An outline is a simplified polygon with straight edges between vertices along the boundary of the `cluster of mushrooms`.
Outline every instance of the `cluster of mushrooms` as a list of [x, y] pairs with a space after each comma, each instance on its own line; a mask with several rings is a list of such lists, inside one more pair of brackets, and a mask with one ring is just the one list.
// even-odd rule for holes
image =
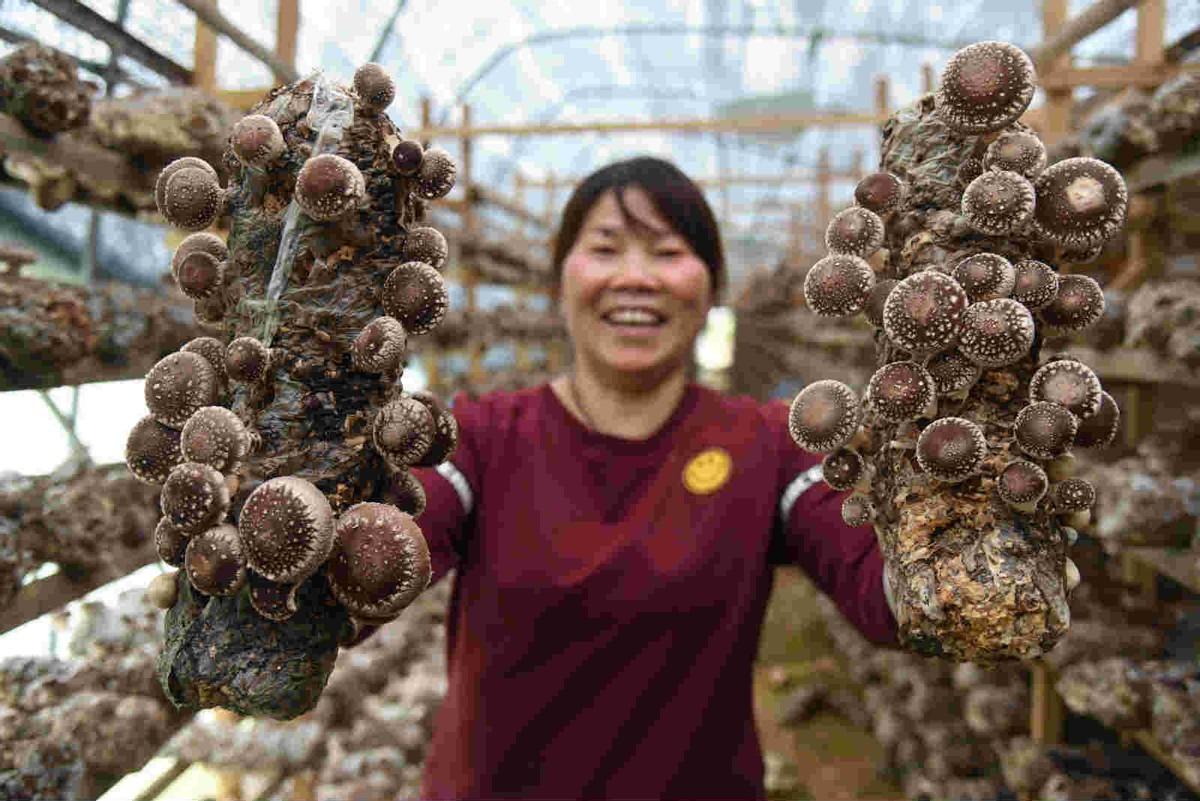
[[[981, 42], [962, 49], [948, 61], [932, 106], [910, 138], [888, 148], [886, 126], [884, 166], [896, 169], [871, 173], [855, 189], [856, 205], [837, 213], [825, 232], [829, 254], [808, 271], [804, 283], [805, 302], [818, 315], [843, 318], [862, 313], [877, 331], [878, 365], [861, 398], [842, 381], [817, 380], [801, 390], [791, 405], [790, 433], [800, 448], [823, 455], [824, 481], [837, 490], [855, 490], [844, 500], [843, 516], [848, 525], [894, 529], [905, 501], [896, 486], [881, 487], [876, 474], [884, 471], [944, 486], [953, 507], [955, 495], [992, 490], [1015, 514], [1059, 516], [1063, 532], [1086, 525], [1094, 489], [1084, 480], [1072, 477], [1072, 446], [1098, 447], [1112, 442], [1118, 428], [1119, 409], [1091, 369], [1077, 359], [1053, 355], [1039, 363], [1038, 352], [1045, 337], [1075, 333], [1095, 323], [1104, 311], [1104, 295], [1096, 281], [1084, 274], [1061, 273], [1053, 262], [1078, 262], [1093, 259], [1124, 222], [1128, 197], [1123, 179], [1111, 166], [1092, 158], [1071, 158], [1046, 167], [1046, 152], [1037, 135], [1015, 121], [1028, 106], [1035, 89], [1034, 65], [1020, 48], [1001, 42]], [[948, 168], [924, 162], [914, 142], [925, 136], [947, 151], [935, 155], [962, 160], [939, 184], [930, 175]], [[1068, 593], [1080, 580], [1070, 559], [1059, 563]], [[907, 166], [919, 185], [913, 188], [902, 174]], [[947, 183], [956, 208], [945, 208]], [[897, 561], [910, 561], [884, 548]]]
[[[134, 476], [161, 486], [162, 517], [154, 534], [159, 556], [206, 596], [230, 596], [246, 590], [252, 608], [265, 619], [282, 622], [296, 612], [296, 589], [308, 578], [323, 571], [330, 590], [356, 625], [376, 625], [397, 616], [429, 583], [429, 549], [414, 519], [424, 508], [423, 490], [407, 468], [440, 464], [454, 449], [458, 433], [453, 414], [431, 393], [402, 391], [407, 338], [434, 330], [447, 310], [447, 290], [439, 269], [447, 258], [447, 242], [437, 230], [416, 224], [425, 203], [448, 194], [457, 170], [445, 151], [402, 138], [383, 112], [395, 95], [393, 80], [377, 65], [368, 63], [356, 71], [351, 89], [319, 75], [273, 91], [232, 129], [224, 161], [231, 178], [223, 189], [212, 166], [197, 157], [180, 158], [161, 170], [155, 189], [158, 208], [171, 225], [191, 232], [175, 251], [171, 274], [215, 335], [195, 338], [154, 365], [144, 381], [148, 416], [137, 422], [127, 441], [126, 461]], [[177, 574], [158, 577], [150, 593], [164, 609], [177, 602]], [[380, 477], [399, 486], [402, 506], [364, 500], [381, 492]], [[205, 229], [226, 216], [231, 222], [228, 243]]]

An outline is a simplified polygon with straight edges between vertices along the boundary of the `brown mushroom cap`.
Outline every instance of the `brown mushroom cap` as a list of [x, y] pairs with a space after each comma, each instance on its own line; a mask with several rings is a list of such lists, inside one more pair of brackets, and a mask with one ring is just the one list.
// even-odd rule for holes
[[297, 594], [300, 583], [281, 583], [271, 581], [259, 575], [252, 570], [248, 570], [249, 597], [252, 608], [263, 618], [278, 622], [286, 621], [298, 611]]
[[1053, 301], [1058, 292], [1059, 275], [1053, 268], [1043, 262], [1032, 259], [1018, 261], [1014, 266], [1014, 283], [1011, 296], [1031, 309], [1038, 309]]
[[924, 367], [913, 361], [897, 361], [882, 366], [871, 376], [866, 393], [866, 400], [872, 410], [886, 421], [896, 423], [917, 418], [931, 411], [931, 406], [936, 397], [935, 384], [932, 377]]
[[228, 472], [248, 454], [250, 446], [249, 435], [241, 419], [229, 409], [219, 406], [206, 406], [196, 411], [183, 427], [180, 443], [182, 454], [188, 461], [206, 464], [222, 472]]
[[1026, 223], [1033, 215], [1035, 204], [1035, 189], [1028, 179], [1015, 172], [999, 170], [987, 170], [970, 182], [964, 191], [961, 203], [961, 212], [972, 228], [982, 233], [994, 236], [1007, 235]]
[[199, 408], [215, 403], [218, 391], [217, 374], [205, 358], [195, 353], [176, 352], [165, 357], [155, 364], [147, 374], [144, 385], [145, 400], [151, 415], [161, 423], [172, 428], [180, 429], [191, 415]]
[[353, 84], [361, 105], [364, 109], [373, 113], [379, 113], [388, 107], [393, 101], [395, 97], [395, 84], [390, 76], [380, 64], [368, 62], [357, 69], [353, 78]]
[[1072, 273], [1059, 277], [1057, 293], [1052, 301], [1040, 309], [1039, 313], [1041, 318], [1052, 331], [1078, 331], [1087, 328], [1100, 319], [1104, 312], [1105, 302], [1103, 291], [1097, 282], [1088, 275]]
[[1046, 167], [1047, 157], [1045, 147], [1039, 138], [1033, 133], [1024, 131], [1013, 131], [1001, 134], [987, 148], [983, 162], [985, 168], [1015, 172], [1030, 180], [1034, 179]]
[[425, 456], [434, 439], [435, 421], [427, 405], [411, 397], [406, 396], [392, 401], [381, 407], [374, 420], [372, 428], [373, 442], [377, 450], [394, 464], [407, 466], [416, 464]]
[[390, 273], [384, 283], [381, 299], [385, 312], [400, 321], [409, 334], [418, 335], [432, 331], [443, 320], [449, 301], [445, 281], [437, 270], [424, 262], [413, 261], [400, 264]]
[[396, 507], [416, 518], [424, 512], [427, 502], [427, 497], [422, 484], [409, 470], [398, 470], [393, 475], [393, 480], [391, 500], [393, 500]]
[[870, 256], [882, 245], [885, 231], [883, 222], [875, 212], [865, 208], [852, 206], [843, 210], [834, 216], [827, 228], [825, 236], [826, 246], [831, 253], [846, 254], [862, 257]]
[[260, 340], [244, 335], [233, 340], [226, 349], [226, 369], [229, 377], [237, 382], [252, 383], [262, 380], [270, 366], [270, 351]]
[[216, 293], [204, 299], [194, 301], [194, 312], [197, 319], [204, 323], [212, 324], [221, 323], [227, 311], [227, 304], [223, 293]]
[[180, 352], [194, 353], [200, 355], [213, 367], [219, 382], [224, 382], [228, 379], [225, 363], [226, 346], [219, 340], [213, 337], [197, 337], [187, 342], [180, 348]]
[[829, 379], [809, 383], [793, 399], [789, 412], [789, 432], [794, 441], [804, 450], [816, 453], [829, 453], [845, 445], [858, 430], [860, 419], [860, 408], [858, 399], [852, 389], [844, 383]]
[[424, 149], [420, 143], [412, 140], [400, 140], [392, 150], [392, 163], [395, 170], [402, 175], [410, 176], [416, 174], [420, 169], [424, 154]]
[[160, 609], [170, 609], [176, 603], [178, 596], [178, 588], [177, 583], [179, 571], [172, 571], [156, 575], [148, 585], [145, 592], [145, 598], [153, 606]]
[[872, 325], [877, 328], [883, 328], [883, 311], [886, 300], [892, 289], [899, 283], [898, 279], [889, 278], [877, 279], [869, 292], [862, 310], [863, 314]]
[[1077, 430], [1078, 422], [1075, 416], [1063, 407], [1049, 402], [1040, 401], [1029, 404], [1018, 413], [1014, 426], [1014, 434], [1017, 444], [1024, 452], [1037, 459], [1053, 459], [1067, 452], [1071, 445]]
[[351, 613], [359, 617], [376, 618], [394, 616], [411, 603], [428, 585], [431, 577], [430, 554], [422, 532], [411, 516], [388, 504], [366, 502], [354, 505], [339, 517], [335, 529], [336, 542], [327, 570], [332, 593]]
[[406, 355], [407, 334], [402, 324], [393, 317], [381, 316], [368, 323], [352, 343], [351, 350], [352, 363], [355, 368], [367, 372], [383, 373], [398, 369]]
[[1118, 171], [1104, 162], [1089, 157], [1076, 157], [1057, 162], [1045, 169], [1036, 181], [1036, 207], [1033, 217], [1034, 230], [1043, 238], [1062, 247], [1078, 251], [1093, 248], [1109, 239], [1124, 223], [1128, 198], [1125, 182]]
[[842, 519], [847, 526], [854, 527], [864, 526], [869, 523], [874, 512], [874, 506], [867, 496], [855, 493], [849, 496], [844, 500], [841, 509]]
[[138, 480], [150, 484], [160, 484], [164, 482], [172, 469], [182, 461], [180, 445], [180, 432], [159, 422], [152, 416], [147, 416], [139, 420], [131, 430], [126, 440], [125, 461], [130, 471]]
[[1065, 247], [1060, 249], [1059, 254], [1060, 261], [1077, 264], [1086, 264], [1095, 262], [1104, 251], [1106, 247], [1106, 242], [1100, 242], [1096, 244], [1088, 247], [1075, 248]]
[[992, 253], [978, 253], [960, 260], [953, 269], [952, 276], [964, 290], [971, 302], [982, 301], [1008, 297], [1011, 293], [1015, 282], [1015, 272], [1012, 264], [1005, 257]]
[[1046, 363], [1035, 372], [1030, 381], [1030, 399], [1034, 401], [1048, 401], [1063, 406], [1077, 416], [1083, 418], [1097, 413], [1100, 409], [1102, 388], [1099, 379], [1091, 369], [1081, 362], [1071, 359], [1060, 359]]
[[961, 161], [956, 171], [956, 182], [958, 186], [965, 188], [983, 173], [983, 164], [981, 159], [973, 156], [968, 156]]
[[330, 152], [309, 158], [297, 173], [294, 197], [301, 209], [314, 220], [327, 221], [341, 217], [355, 210], [366, 194], [365, 178], [354, 163]]
[[296, 476], [284, 476], [270, 479], [258, 486], [247, 499], [239, 515], [238, 528], [250, 567], [260, 575], [274, 582], [287, 583], [298, 582], [312, 573], [326, 560], [333, 546], [333, 512], [323, 493], [311, 483]]
[[209, 232], [201, 231], [190, 234], [181, 241], [173, 256], [171, 268], [172, 274], [178, 281], [178, 272], [179, 264], [192, 253], [199, 252], [207, 253], [219, 261], [226, 261], [228, 254], [227, 246], [219, 236]]
[[974, 422], [960, 417], [944, 417], [934, 421], [924, 428], [918, 438], [916, 449], [916, 456], [921, 469], [936, 480], [949, 483], [960, 481], [974, 474], [987, 455], [987, 443], [984, 434]]
[[1014, 363], [1024, 357], [1032, 346], [1035, 330], [1035, 323], [1028, 309], [1020, 303], [1010, 298], [1000, 298], [973, 304], [964, 312], [958, 347], [966, 357], [983, 367], [998, 367]]
[[1102, 391], [1100, 408], [1095, 414], [1081, 419], [1074, 441], [1074, 445], [1090, 448], [1107, 446], [1114, 440], [1119, 429], [1120, 417], [1120, 410], [1114, 399], [1109, 393]]
[[440, 270], [444, 264], [448, 254], [448, 247], [447, 242], [443, 234], [433, 227], [414, 227], [406, 235], [401, 250], [401, 258], [405, 261], [420, 261]]
[[854, 194], [856, 202], [862, 207], [882, 216], [896, 209], [904, 202], [907, 188], [904, 182], [893, 174], [886, 172], [875, 172], [864, 177], [856, 186]]
[[435, 147], [424, 151], [423, 158], [416, 175], [416, 194], [426, 200], [437, 200], [448, 194], [455, 184], [457, 168], [448, 153], [443, 149]]
[[896, 346], [915, 355], [932, 353], [955, 345], [961, 326], [962, 316], [970, 302], [966, 293], [952, 277], [933, 270], [924, 270], [901, 280], [889, 295], [885, 304], [883, 317], [885, 333]]
[[214, 181], [220, 180], [216, 170], [204, 160], [196, 157], [188, 156], [173, 160], [161, 170], [155, 184], [155, 198], [157, 207], [161, 213], [166, 204], [166, 186], [171, 177], [177, 172], [184, 169], [197, 169], [208, 172]]
[[278, 159], [286, 151], [286, 145], [281, 132], [275, 120], [263, 114], [253, 114], [244, 117], [235, 124], [230, 139], [230, 145], [234, 154], [244, 165], [261, 169]]
[[1032, 61], [1020, 48], [1004, 42], [986, 41], [968, 46], [955, 53], [944, 68], [935, 98], [935, 109], [947, 126], [962, 134], [979, 134], [998, 130], [1012, 123], [1026, 110], [1034, 95], [1036, 75]]
[[434, 437], [424, 456], [413, 466], [433, 467], [445, 461], [454, 451], [458, 443], [459, 429], [457, 421], [453, 414], [438, 397], [427, 391], [418, 391], [411, 394], [412, 398], [426, 405], [434, 421]]
[[165, 203], [158, 210], [171, 225], [188, 231], [196, 231], [209, 227], [220, 213], [223, 195], [218, 179], [212, 168], [184, 167], [173, 172], [166, 181], [162, 194]]
[[813, 312], [822, 316], [838, 317], [852, 315], [863, 309], [874, 282], [874, 274], [869, 264], [858, 256], [847, 254], [833, 254], [821, 259], [814, 264], [806, 275], [803, 288], [806, 303]]
[[825, 457], [822, 462], [822, 475], [826, 483], [834, 490], [842, 491], [851, 489], [861, 477], [864, 467], [863, 459], [858, 453], [848, 448], [840, 448]]
[[160, 497], [160, 503], [163, 514], [176, 526], [189, 535], [217, 524], [229, 508], [230, 498], [227, 486], [221, 473], [208, 465], [190, 462], [184, 462], [174, 468], [164, 483]]
[[217, 292], [223, 286], [225, 275], [225, 262], [217, 260], [212, 254], [197, 250], [188, 254], [176, 264], [175, 275], [178, 286], [185, 295], [197, 300], [206, 298]]
[[189, 537], [189, 533], [174, 524], [169, 517], [164, 516], [159, 520], [154, 533], [154, 540], [157, 554], [164, 563], [174, 567], [182, 566]]
[[1025, 460], [1015, 460], [1006, 465], [997, 478], [996, 487], [1001, 499], [1011, 506], [1030, 511], [1045, 494], [1049, 485], [1045, 471], [1036, 463]]
[[975, 383], [981, 375], [981, 367], [968, 359], [957, 347], [936, 354], [928, 358], [924, 366], [934, 381], [936, 392], [940, 395], [947, 395], [963, 391]]
[[1095, 504], [1096, 496], [1094, 487], [1086, 480], [1079, 478], [1067, 478], [1055, 484], [1051, 492], [1055, 513], [1065, 513], [1083, 511], [1091, 508]]
[[215, 596], [228, 596], [237, 592], [246, 581], [246, 561], [238, 531], [233, 525], [224, 524], [209, 529], [192, 537], [187, 545], [184, 563], [184, 568], [193, 587], [202, 593]]

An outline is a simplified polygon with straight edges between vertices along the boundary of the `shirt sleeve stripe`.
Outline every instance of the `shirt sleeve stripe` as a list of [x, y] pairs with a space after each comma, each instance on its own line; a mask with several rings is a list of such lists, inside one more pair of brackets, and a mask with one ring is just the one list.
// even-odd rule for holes
[[473, 508], [473, 495], [470, 485], [462, 472], [449, 461], [445, 461], [435, 467], [436, 471], [448, 481], [457, 493], [463, 506], [465, 516], [469, 516]]
[[794, 504], [804, 492], [817, 483], [823, 480], [821, 465], [817, 464], [796, 476], [784, 491], [780, 501], [781, 520], [787, 521]]

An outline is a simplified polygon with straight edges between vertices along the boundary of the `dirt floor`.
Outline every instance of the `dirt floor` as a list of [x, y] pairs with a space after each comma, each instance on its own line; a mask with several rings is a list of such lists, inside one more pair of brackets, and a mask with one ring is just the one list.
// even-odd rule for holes
[[796, 726], [783, 726], [779, 720], [786, 701], [798, 688], [817, 681], [858, 690], [848, 679], [813, 602], [818, 591], [796, 568], [779, 568], [776, 573], [775, 587], [768, 607], [755, 677], [754, 695], [759, 732], [770, 775], [774, 769], [793, 779], [794, 788], [771, 796], [782, 801], [870, 799], [904, 799], [901, 789], [877, 773], [883, 751], [870, 732], [832, 712], [820, 712]]

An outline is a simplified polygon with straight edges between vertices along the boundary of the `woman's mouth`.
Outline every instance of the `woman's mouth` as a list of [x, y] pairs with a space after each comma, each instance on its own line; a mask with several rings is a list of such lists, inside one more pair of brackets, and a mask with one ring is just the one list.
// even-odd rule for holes
[[600, 318], [609, 325], [622, 330], [650, 330], [658, 328], [665, 324], [667, 318], [657, 311], [641, 307], [617, 307], [606, 311]]

